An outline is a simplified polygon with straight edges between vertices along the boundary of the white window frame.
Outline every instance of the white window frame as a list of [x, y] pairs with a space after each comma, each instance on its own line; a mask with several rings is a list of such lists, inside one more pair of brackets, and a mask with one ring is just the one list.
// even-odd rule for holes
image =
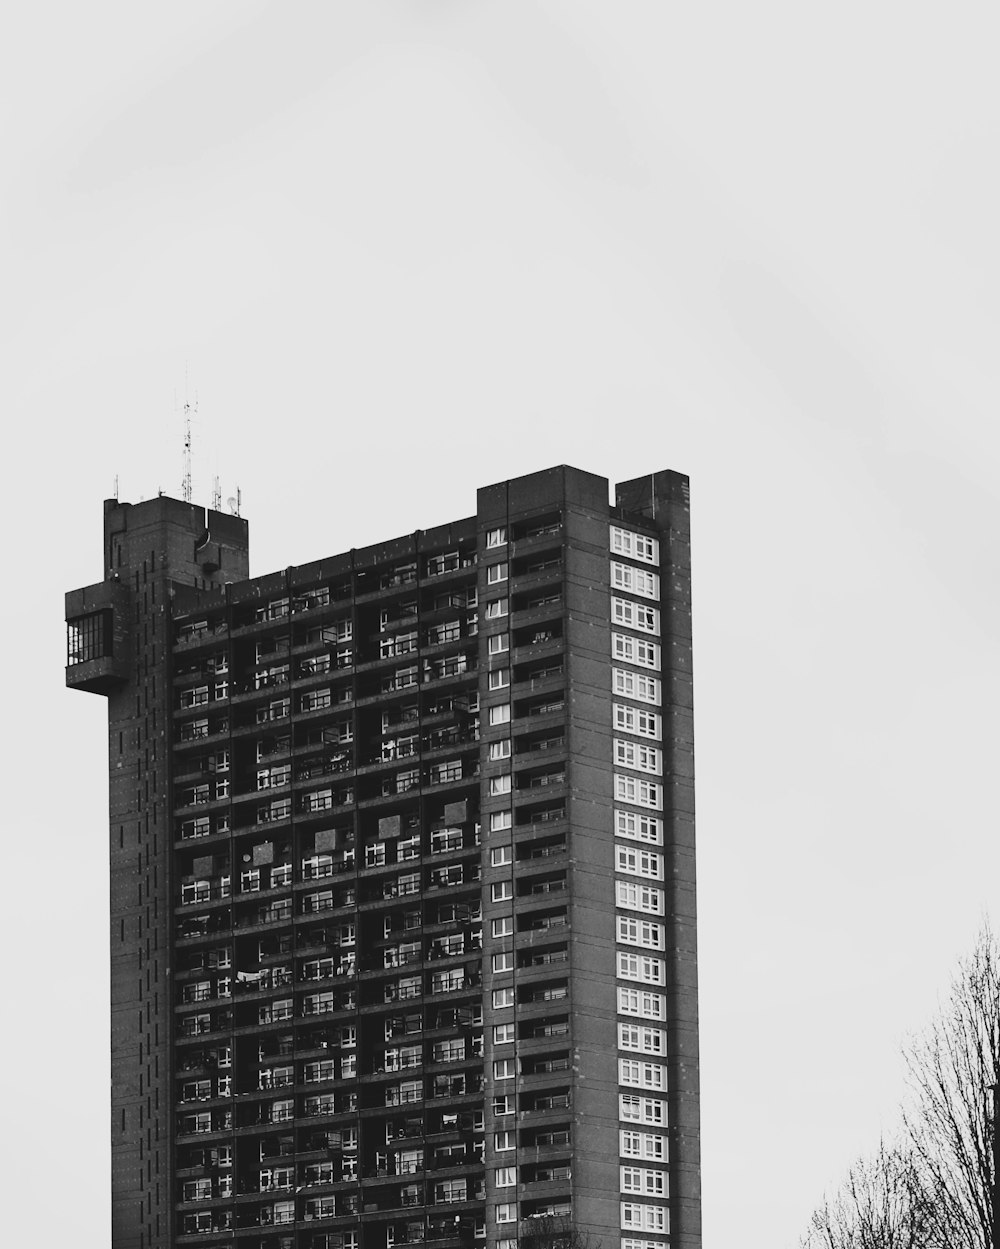
[[666, 1069], [663, 1064], [633, 1059], [619, 1058], [619, 1083], [622, 1085], [647, 1089], [659, 1092], [665, 1092], [667, 1088]]
[[615, 835], [621, 837], [653, 845], [663, 845], [663, 820], [640, 812], [615, 809]]
[[659, 610], [647, 604], [612, 596], [612, 623], [618, 625], [643, 631], [656, 636], [660, 634]]
[[650, 956], [635, 953], [631, 951], [617, 951], [617, 974], [619, 978], [638, 981], [659, 986], [666, 985], [666, 965], [664, 960]]
[[614, 760], [616, 766], [625, 767], [657, 776], [662, 776], [662, 753], [659, 748], [644, 743], [627, 739], [614, 738]]
[[656, 1022], [664, 1022], [666, 1018], [666, 999], [664, 995], [643, 989], [621, 986], [617, 987], [617, 1005], [618, 1013]]
[[617, 526], [610, 526], [610, 548], [613, 553], [622, 555], [628, 558], [644, 561], [653, 564], [659, 564], [659, 543], [656, 538]]
[[623, 1122], [633, 1122], [665, 1127], [668, 1123], [666, 1102], [658, 1098], [648, 1097], [630, 1093], [619, 1093], [619, 1119]]
[[612, 632], [612, 656], [616, 661], [629, 663], [655, 670], [660, 669], [660, 649], [658, 644], [642, 637]]
[[661, 924], [634, 916], [618, 914], [616, 918], [617, 926], [616, 938], [619, 943], [635, 945], [648, 949], [665, 950], [665, 927]]
[[667, 1171], [656, 1168], [621, 1165], [620, 1170], [620, 1191], [624, 1194], [636, 1194], [661, 1198], [667, 1197]]
[[666, 1057], [666, 1033], [664, 1029], [650, 1027], [640, 1024], [618, 1023], [618, 1040], [619, 1048], [632, 1051]]
[[666, 1235], [669, 1229], [669, 1218], [668, 1207], [648, 1205], [644, 1203], [622, 1201], [621, 1206], [621, 1230], [642, 1230]]
[[616, 731], [629, 733], [657, 740], [661, 739], [661, 719], [658, 714], [639, 707], [615, 703], [614, 708], [614, 726]]
[[644, 913], [660, 915], [665, 914], [665, 904], [663, 891], [652, 887], [629, 881], [616, 881], [616, 904], [620, 907], [640, 911]]
[[636, 671], [614, 667], [613, 672], [613, 687], [615, 695], [627, 697], [659, 706], [661, 701], [661, 685], [658, 679]]
[[613, 560], [611, 564], [611, 588], [653, 600], [658, 600], [660, 596], [658, 574]]
[[616, 773], [614, 777], [614, 792], [616, 801], [625, 802], [655, 810], [662, 810], [662, 785], [645, 779]]
[[644, 1132], [632, 1129], [620, 1129], [620, 1156], [664, 1163], [668, 1161], [668, 1138], [661, 1134]]
[[616, 871], [656, 880], [664, 880], [664, 862], [662, 854], [631, 846], [616, 845]]

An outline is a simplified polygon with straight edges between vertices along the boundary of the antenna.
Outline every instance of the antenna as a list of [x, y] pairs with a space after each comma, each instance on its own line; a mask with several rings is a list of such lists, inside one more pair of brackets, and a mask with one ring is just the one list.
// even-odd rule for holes
[[212, 510], [218, 511], [221, 509], [222, 499], [220, 479], [218, 476], [214, 476], [214, 481], [212, 499]]
[[119, 478], [118, 474], [115, 474], [114, 483], [114, 498], [117, 503], [119, 500]]
[[236, 496], [227, 498], [227, 505], [231, 514], [238, 516], [240, 515], [241, 499], [241, 492], [238, 487]]
[[183, 408], [185, 420], [185, 429], [183, 457], [183, 466], [184, 470], [182, 486], [182, 498], [187, 503], [191, 503], [193, 494], [192, 481], [192, 428], [191, 424], [192, 406], [186, 399]]

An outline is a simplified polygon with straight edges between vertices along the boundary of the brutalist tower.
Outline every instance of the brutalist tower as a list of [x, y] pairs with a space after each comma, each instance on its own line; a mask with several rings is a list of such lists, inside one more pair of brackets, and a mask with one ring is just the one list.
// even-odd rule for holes
[[612, 506], [605, 478], [560, 466], [479, 489], [475, 516], [250, 579], [246, 520], [164, 497], [137, 504], [104, 503], [104, 579], [67, 595], [67, 685], [108, 698], [111, 903], [113, 1249], [240, 1246], [244, 1249], [548, 1249], [569, 1243], [625, 1249], [700, 1248], [698, 1043], [688, 479], [664, 470], [618, 484]]

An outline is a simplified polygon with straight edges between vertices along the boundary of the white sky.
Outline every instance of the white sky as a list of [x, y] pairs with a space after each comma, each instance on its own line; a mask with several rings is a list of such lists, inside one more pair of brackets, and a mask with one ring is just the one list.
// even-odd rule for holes
[[7, 957], [8, 1181], [26, 1221], [44, 1214], [46, 1243], [108, 1243], [107, 995], [104, 702], [63, 691], [62, 592], [101, 577], [101, 499], [180, 492], [183, 397], [197, 397], [195, 497], [207, 504], [216, 472], [226, 497], [241, 486], [256, 574], [472, 513], [476, 486], [564, 461], [618, 480], [668, 466], [691, 474], [693, 495], [702, 998], [705, 1246], [792, 1247], [821, 1191], [893, 1124], [903, 1085], [899, 1041], [926, 1021], [953, 965], [995, 904], [1000, 854], [994, 814], [997, 682], [998, 119], [996, 67], [1000, 12], [989, 4], [878, 3], [405, 0], [358, 3], [113, 3], [16, 5], [0, 45], [0, 362], [7, 431], [3, 624], [8, 670]]

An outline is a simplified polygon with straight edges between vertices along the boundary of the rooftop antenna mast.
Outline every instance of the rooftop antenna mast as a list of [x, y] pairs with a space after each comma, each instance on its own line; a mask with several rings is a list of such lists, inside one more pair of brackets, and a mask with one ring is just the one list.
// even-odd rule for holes
[[197, 402], [194, 406], [186, 399], [184, 405], [185, 429], [183, 459], [184, 473], [182, 487], [182, 498], [187, 503], [191, 503], [193, 495], [192, 478], [192, 412], [197, 413]]
[[212, 499], [212, 510], [217, 511], [221, 511], [222, 501], [222, 494], [220, 480], [219, 476], [215, 476], [214, 479]]

